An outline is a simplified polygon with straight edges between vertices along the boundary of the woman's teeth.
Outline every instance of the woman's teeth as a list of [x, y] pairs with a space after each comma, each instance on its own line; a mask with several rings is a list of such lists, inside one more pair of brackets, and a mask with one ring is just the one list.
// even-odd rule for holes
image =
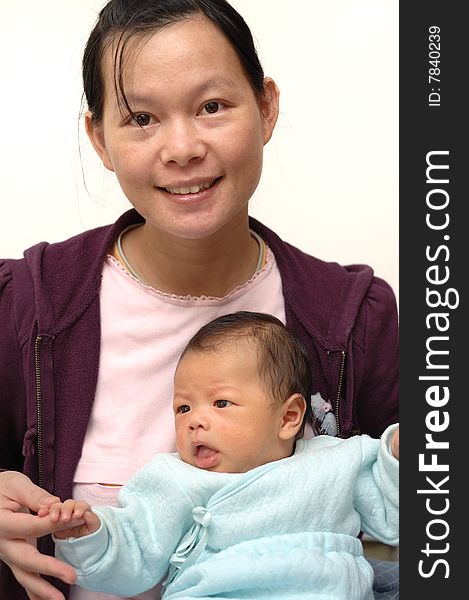
[[189, 194], [189, 193], [193, 194], [197, 193], [202, 190], [210, 188], [213, 184], [213, 182], [205, 182], [207, 183], [202, 183], [198, 185], [194, 185], [189, 187], [176, 187], [164, 188], [172, 194]]

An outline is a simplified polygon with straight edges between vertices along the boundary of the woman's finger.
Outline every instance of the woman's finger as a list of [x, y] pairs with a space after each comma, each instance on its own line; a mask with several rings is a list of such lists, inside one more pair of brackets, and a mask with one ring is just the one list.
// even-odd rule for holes
[[34, 484], [28, 477], [21, 473], [10, 471], [0, 473], [0, 508], [5, 508], [4, 504], [15, 502], [35, 512], [41, 508], [59, 500], [59, 498], [50, 494], [46, 491]]
[[26, 591], [30, 599], [31, 600], [64, 600], [63, 594], [48, 582], [37, 574], [27, 572], [15, 567], [11, 567], [14, 575], [18, 582]]
[[42, 554], [31, 544], [23, 540], [9, 540], [8, 545], [3, 544], [2, 558], [11, 567], [13, 571], [18, 570], [25, 573], [47, 575], [55, 577], [67, 583], [71, 584], [75, 582], [76, 578], [75, 570], [69, 565], [60, 561], [54, 557]]
[[49, 519], [21, 512], [12, 512], [0, 509], [0, 537], [8, 539], [25, 538], [37, 538], [50, 533], [51, 529]]

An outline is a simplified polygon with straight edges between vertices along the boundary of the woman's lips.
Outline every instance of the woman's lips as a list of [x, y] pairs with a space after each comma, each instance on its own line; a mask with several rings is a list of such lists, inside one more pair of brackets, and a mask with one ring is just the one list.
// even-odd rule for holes
[[210, 197], [215, 189], [217, 188], [222, 177], [218, 177], [210, 182], [206, 181], [191, 185], [185, 185], [177, 187], [158, 187], [158, 190], [166, 194], [173, 202], [182, 204], [197, 201], [204, 200]]

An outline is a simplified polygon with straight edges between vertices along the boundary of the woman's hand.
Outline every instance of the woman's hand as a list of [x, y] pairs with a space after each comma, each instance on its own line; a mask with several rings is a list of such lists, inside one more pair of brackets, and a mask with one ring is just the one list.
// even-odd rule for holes
[[63, 594], [40, 576], [47, 575], [55, 577], [72, 585], [76, 579], [76, 573], [72, 567], [52, 557], [39, 553], [36, 548], [36, 538], [40, 537], [51, 532], [50, 523], [45, 519], [29, 514], [30, 510], [35, 512], [48, 508], [59, 499], [34, 484], [22, 473], [10, 471], [0, 473], [0, 559], [8, 564], [17, 580], [25, 589], [31, 600], [64, 600]]

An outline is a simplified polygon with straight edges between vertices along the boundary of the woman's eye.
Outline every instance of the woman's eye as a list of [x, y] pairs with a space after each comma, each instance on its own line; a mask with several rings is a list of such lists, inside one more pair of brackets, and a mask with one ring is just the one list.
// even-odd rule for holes
[[215, 101], [211, 101], [204, 105], [204, 109], [207, 113], [212, 114], [213, 114], [217, 113], [220, 107], [219, 103]]
[[143, 113], [138, 113], [133, 115], [133, 120], [136, 125], [140, 127], [144, 127], [149, 125], [151, 122], [151, 117], [149, 114]]
[[215, 406], [219, 408], [225, 408], [232, 405], [232, 402], [231, 402], [227, 400], [218, 400], [215, 402]]
[[177, 413], [183, 414], [189, 412], [190, 410], [190, 406], [186, 405], [182, 405], [177, 408]]

